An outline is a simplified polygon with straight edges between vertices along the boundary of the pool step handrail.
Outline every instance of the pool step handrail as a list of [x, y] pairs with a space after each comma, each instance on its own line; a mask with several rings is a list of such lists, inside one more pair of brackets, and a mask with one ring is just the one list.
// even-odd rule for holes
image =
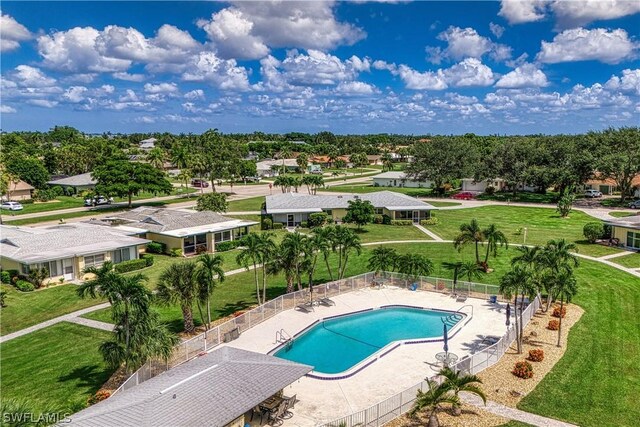
[[465, 314], [460, 311], [463, 309], [467, 307], [470, 307], [471, 309], [471, 315], [470, 315], [465, 323], [465, 325], [473, 318], [474, 310], [474, 309], [473, 305], [469, 304], [466, 304], [459, 308], [454, 314], [459, 314], [457, 315], [463, 314]]
[[283, 328], [278, 331], [276, 331], [276, 335], [275, 340], [276, 343], [285, 343], [292, 340], [292, 338]]

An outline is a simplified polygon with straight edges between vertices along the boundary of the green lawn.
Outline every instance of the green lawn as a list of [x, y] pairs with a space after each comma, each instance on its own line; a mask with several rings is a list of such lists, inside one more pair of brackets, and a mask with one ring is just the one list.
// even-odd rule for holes
[[640, 212], [633, 212], [617, 211], [616, 211], [609, 212], [609, 216], [610, 215], [617, 218], [628, 217], [638, 215], [640, 215]]
[[76, 295], [77, 286], [72, 284], [53, 286], [55, 287], [29, 292], [20, 292], [12, 286], [1, 284], [1, 289], [7, 292], [6, 301], [7, 306], [1, 309], [0, 333], [4, 335], [68, 313], [101, 303], [101, 300], [81, 299]]
[[[354, 225], [347, 223], [347, 227], [352, 228], [360, 238], [361, 243], [365, 243], [398, 240], [433, 240], [431, 237], [421, 231], [417, 227], [411, 226], [400, 226], [376, 224], [368, 224], [360, 230]], [[309, 233], [310, 229], [300, 229], [300, 232], [305, 233]]]
[[[577, 243], [579, 252], [587, 255], [600, 256], [620, 252], [617, 249], [595, 244], [588, 243], [583, 236], [583, 228], [586, 223], [593, 222], [597, 220], [580, 211], [573, 211], [568, 218], [561, 218], [553, 209], [510, 206], [485, 206], [476, 208], [437, 211], [435, 215], [439, 220], [438, 224], [427, 227], [445, 239], [454, 239], [459, 231], [459, 226], [463, 223], [467, 223], [474, 218], [478, 219], [481, 227], [485, 227], [494, 222], [506, 235], [511, 244], [522, 244], [543, 245], [550, 239], [558, 239], [563, 238], [569, 241]], [[526, 229], [526, 242], [524, 241]]]
[[477, 200], [492, 200], [509, 202], [532, 203], [547, 203], [556, 204], [559, 197], [559, 193], [553, 192], [542, 194], [527, 192], [519, 192], [514, 195], [512, 192], [500, 192], [489, 195], [484, 193], [477, 196]]
[[265, 200], [264, 196], [263, 196], [231, 201], [230, 200], [227, 211], [230, 212], [259, 211], [260, 211]]
[[334, 186], [323, 189], [322, 191], [354, 193], [367, 193], [383, 191], [392, 191], [409, 195], [415, 197], [430, 197], [433, 191], [429, 188], [416, 188], [394, 187], [388, 187], [374, 186], [370, 184], [346, 184], [344, 185]]
[[610, 259], [610, 261], [628, 268], [640, 268], [640, 253], [630, 253], [630, 254]]
[[34, 410], [39, 411], [52, 407], [62, 412], [73, 413], [85, 407], [88, 399], [110, 376], [112, 372], [106, 367], [98, 350], [99, 345], [110, 337], [108, 332], [69, 323], [63, 322], [15, 339], [0, 345], [0, 363], [3, 367], [2, 372], [2, 398], [26, 399], [32, 406]]

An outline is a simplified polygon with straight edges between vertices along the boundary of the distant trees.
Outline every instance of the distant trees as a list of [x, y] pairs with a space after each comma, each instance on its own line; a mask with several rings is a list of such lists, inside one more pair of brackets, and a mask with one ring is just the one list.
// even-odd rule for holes
[[14, 157], [7, 160], [6, 165], [6, 172], [30, 184], [34, 187], [40, 189], [46, 188], [48, 182], [50, 178], [49, 173], [40, 160], [36, 158], [24, 157]]
[[302, 178], [302, 184], [306, 185], [309, 194], [315, 195], [318, 189], [324, 187], [324, 178], [320, 175], [307, 175]]
[[197, 200], [196, 210], [199, 211], [226, 212], [228, 207], [227, 195], [223, 193], [207, 193], [199, 196]]
[[305, 153], [300, 153], [296, 159], [296, 163], [298, 166], [302, 174], [303, 173], [304, 174], [307, 168], [308, 163], [309, 159], [307, 154]]
[[600, 164], [600, 170], [604, 176], [613, 179], [620, 190], [622, 203], [633, 194], [633, 189], [632, 182], [635, 177], [640, 171], [640, 133], [639, 128], [635, 128], [625, 127], [626, 128], [615, 129], [611, 128], [599, 133], [595, 134], [595, 138], [602, 148], [604, 152]]
[[361, 175], [363, 172], [362, 168], [363, 168], [368, 165], [368, 158], [366, 154], [364, 153], [356, 153], [351, 155], [349, 159], [353, 166], [361, 169]]
[[169, 194], [173, 188], [171, 184], [166, 178], [163, 172], [160, 171], [148, 164], [117, 160], [115, 161], [109, 161], [105, 164], [94, 169], [92, 176], [97, 182], [96, 187], [96, 191], [101, 194], [108, 196], [128, 197], [128, 206], [131, 207], [132, 201], [132, 197], [144, 191], [154, 194]]

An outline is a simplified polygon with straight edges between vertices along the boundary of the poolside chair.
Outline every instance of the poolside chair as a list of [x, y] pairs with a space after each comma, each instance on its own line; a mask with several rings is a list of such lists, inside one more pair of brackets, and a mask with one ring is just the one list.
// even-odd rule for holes
[[283, 417], [285, 413], [286, 409], [287, 403], [286, 401], [283, 401], [275, 410], [270, 412], [269, 415], [268, 423], [272, 426], [280, 426], [283, 422]]
[[283, 396], [284, 400], [285, 398], [286, 406], [285, 411], [282, 417], [284, 419], [290, 419], [294, 414], [289, 410], [293, 409], [297, 400], [297, 395], [293, 395], [292, 397]]
[[334, 306], [336, 305], [334, 301], [327, 297], [323, 297], [325, 298], [321, 298], [317, 299], [318, 303], [328, 307], [329, 306]]
[[468, 296], [466, 293], [460, 293], [457, 295], [456, 302], [465, 302], [467, 300]]
[[295, 308], [302, 312], [307, 313], [314, 311], [313, 307], [310, 305], [304, 304], [300, 304], [295, 307]]

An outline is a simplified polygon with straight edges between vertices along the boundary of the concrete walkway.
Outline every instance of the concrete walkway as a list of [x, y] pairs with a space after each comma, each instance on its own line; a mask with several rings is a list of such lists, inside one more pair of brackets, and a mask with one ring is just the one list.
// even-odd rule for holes
[[488, 412], [513, 420], [539, 427], [576, 427], [576, 425], [526, 412], [491, 401], [487, 401], [486, 407], [479, 397], [464, 392], [459, 395], [463, 401]]
[[115, 325], [114, 324], [98, 321], [81, 317], [75, 317], [68, 320], [69, 322], [85, 326], [110, 332], [113, 331]]
[[430, 236], [433, 240], [438, 241], [443, 241], [443, 240], [440, 236], [421, 225], [417, 223], [412, 224], [426, 235]]
[[597, 258], [601, 260], [606, 260], [614, 258], [616, 258], [633, 254], [635, 252], [627, 251], [623, 251], [623, 252], [612, 254], [607, 255], [599, 257]]

